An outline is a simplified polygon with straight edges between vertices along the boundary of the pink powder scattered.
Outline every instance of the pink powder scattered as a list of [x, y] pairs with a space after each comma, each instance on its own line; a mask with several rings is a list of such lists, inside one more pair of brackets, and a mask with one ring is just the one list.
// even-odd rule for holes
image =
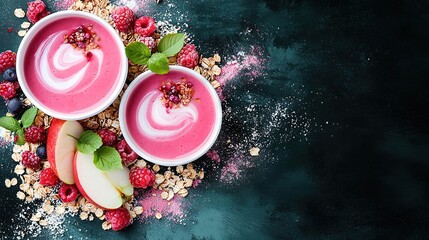
[[266, 64], [267, 60], [265, 56], [264, 52], [261, 47], [252, 46], [250, 52], [246, 53], [243, 51], [238, 52], [235, 56], [232, 56], [230, 61], [227, 62], [225, 66], [221, 68], [222, 72], [218, 79], [217, 79], [221, 85], [224, 85], [230, 81], [240, 76], [245, 76], [252, 80], [258, 77], [265, 75]]
[[209, 150], [206, 154], [207, 156], [215, 162], [218, 163], [220, 163], [221, 160], [216, 150]]
[[183, 198], [179, 196], [175, 196], [172, 200], [168, 201], [161, 198], [160, 196], [163, 191], [157, 190], [151, 190], [142, 196], [142, 197], [139, 201], [144, 210], [141, 216], [143, 220], [150, 218], [154, 218], [157, 213], [161, 214], [163, 218], [166, 218], [173, 221], [180, 222], [186, 217], [183, 200]]
[[201, 184], [202, 181], [199, 179], [195, 179], [192, 184], [193, 189], [194, 188], [196, 188], [200, 185], [198, 184]]
[[76, 1], [74, 0], [59, 0], [61, 1], [55, 0], [48, 0], [48, 2], [53, 3], [55, 8], [58, 10], [66, 10]]
[[120, 0], [116, 1], [116, 3], [117, 6], [126, 6], [130, 8], [135, 14], [136, 12], [138, 16], [141, 12], [146, 6], [149, 2], [155, 3], [155, 1], [151, 0]]
[[221, 169], [220, 177], [220, 181], [226, 183], [230, 184], [234, 183], [241, 178], [244, 171], [246, 170], [254, 167], [254, 163], [252, 162], [250, 158], [248, 158], [241, 156], [236, 156], [232, 158], [231, 158], [227, 164]]

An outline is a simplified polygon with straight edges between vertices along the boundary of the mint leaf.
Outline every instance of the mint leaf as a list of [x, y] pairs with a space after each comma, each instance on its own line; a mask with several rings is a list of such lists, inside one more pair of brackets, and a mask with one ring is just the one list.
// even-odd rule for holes
[[115, 148], [106, 146], [102, 146], [102, 147], [96, 150], [94, 154], [93, 164], [99, 169], [103, 171], [107, 171], [115, 169], [122, 169], [122, 161], [120, 156], [118, 152]]
[[158, 51], [162, 53], [167, 57], [171, 57], [178, 53], [182, 48], [184, 44], [185, 40], [185, 35], [182, 33], [176, 33], [174, 34], [169, 34], [163, 37], [160, 41], [158, 45]]
[[26, 143], [24, 134], [24, 130], [22, 129], [20, 129], [16, 131], [17, 140], [16, 143], [18, 145], [24, 145]]
[[10, 116], [5, 116], [0, 118], [0, 127], [2, 127], [10, 131], [16, 131], [21, 129], [20, 123], [14, 118]]
[[130, 61], [131, 60], [134, 63], [139, 65], [143, 65], [147, 64], [148, 60], [149, 59], [151, 55], [151, 51], [144, 43], [136, 41], [131, 43], [127, 45], [125, 49], [126, 55]]
[[165, 74], [169, 72], [169, 66], [167, 57], [164, 54], [160, 53], [154, 53], [149, 59], [147, 65], [150, 70], [155, 73], [160, 74]]
[[36, 107], [32, 107], [32, 108], [27, 109], [22, 116], [21, 119], [22, 124], [23, 128], [27, 128], [31, 126], [37, 114], [38, 110]]
[[87, 130], [82, 133], [77, 141], [76, 146], [79, 151], [86, 154], [90, 154], [97, 150], [101, 145], [102, 147], [102, 140], [100, 136], [96, 133], [93, 132], [89, 130]]

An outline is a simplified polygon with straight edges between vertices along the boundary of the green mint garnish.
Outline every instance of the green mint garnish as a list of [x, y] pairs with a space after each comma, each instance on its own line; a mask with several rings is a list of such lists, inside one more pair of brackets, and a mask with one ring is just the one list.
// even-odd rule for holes
[[101, 148], [97, 149], [94, 153], [94, 157], [93, 162], [96, 167], [103, 171], [107, 171], [117, 169], [122, 169], [122, 161], [120, 156], [118, 152], [115, 148], [106, 146], [102, 146]]
[[[93, 132], [89, 130], [87, 130], [82, 133], [77, 141], [76, 146], [79, 151], [86, 154], [90, 154], [94, 152], [99, 148], [102, 146], [102, 140], [100, 136], [96, 133]], [[76, 137], [70, 136], [74, 138]]]
[[178, 53], [182, 48], [184, 44], [185, 40], [185, 35], [182, 33], [177, 33], [175, 34], [169, 34], [163, 37], [160, 41], [158, 45], [158, 51], [163, 54], [167, 57], [171, 57]]
[[140, 42], [131, 42], [125, 49], [126, 55], [130, 61], [131, 60], [134, 63], [139, 65], [143, 65], [147, 64], [148, 60], [149, 59], [151, 55], [151, 51], [144, 43]]
[[0, 126], [8, 130], [13, 132], [17, 131], [21, 129], [20, 123], [14, 118], [10, 116], [5, 116], [0, 118]]
[[122, 169], [122, 161], [119, 152], [115, 148], [106, 146], [102, 146], [102, 139], [98, 134], [93, 132], [89, 130], [87, 130], [82, 133], [78, 139], [70, 134], [69, 136], [77, 140], [76, 146], [79, 151], [86, 154], [94, 154], [93, 161], [94, 165], [99, 169], [103, 171], [109, 171], [115, 169]]
[[164, 54], [160, 53], [156, 53], [152, 55], [148, 61], [147, 65], [149, 69], [150, 70], [158, 74], [165, 74], [169, 72], [169, 66], [167, 57]]
[[37, 114], [38, 110], [36, 107], [32, 107], [32, 108], [27, 109], [24, 113], [21, 118], [22, 127], [25, 128], [27, 128], [31, 126]]
[[165, 36], [160, 40], [157, 53], [152, 54], [149, 48], [144, 43], [138, 42], [134, 42], [127, 45], [125, 49], [126, 55], [130, 61], [135, 64], [142, 65], [147, 65], [148, 69], [155, 73], [160, 74], [166, 74], [169, 70], [168, 57], [171, 57], [178, 53], [182, 48], [184, 44], [185, 39], [185, 35], [182, 33], [177, 33], [173, 34], [169, 34]]
[[17, 139], [16, 144], [20, 145], [24, 145], [26, 141], [25, 142], [24, 130], [22, 129], [20, 129], [16, 131]]
[[22, 116], [21, 119], [21, 123], [16, 119], [13, 117], [9, 116], [5, 116], [0, 118], [0, 127], [2, 127], [16, 134], [17, 137], [16, 144], [21, 145], [25, 144], [24, 132], [24, 128], [26, 128], [30, 127], [33, 123], [38, 111], [38, 110], [35, 106], [31, 108], [26, 110]]

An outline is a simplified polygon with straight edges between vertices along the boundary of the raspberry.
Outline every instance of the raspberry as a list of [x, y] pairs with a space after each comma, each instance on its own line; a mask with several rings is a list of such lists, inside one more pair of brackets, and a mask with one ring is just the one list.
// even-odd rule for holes
[[59, 179], [55, 173], [51, 168], [47, 168], [43, 170], [42, 170], [40, 174], [40, 181], [39, 181], [41, 185], [46, 186], [52, 186], [56, 185], [59, 181]]
[[177, 60], [178, 64], [183, 66], [189, 68], [193, 69], [198, 63], [199, 55], [195, 47], [195, 45], [191, 44], [186, 44], [180, 51], [178, 54]]
[[16, 84], [15, 84], [11, 82], [6, 81], [2, 81], [0, 84], [0, 96], [1, 96], [6, 100], [14, 98], [16, 95]]
[[155, 52], [157, 47], [157, 45], [155, 39], [152, 37], [140, 37], [138, 40], [146, 45], [151, 51], [151, 52]]
[[39, 168], [40, 166], [41, 161], [39, 157], [34, 153], [29, 151], [24, 151], [22, 154], [22, 163], [25, 167], [29, 168], [34, 169], [34, 170]]
[[98, 130], [98, 134], [101, 138], [104, 146], [105, 145], [108, 146], [112, 146], [113, 148], [117, 142], [117, 137], [115, 132], [106, 128], [105, 128]]
[[128, 166], [135, 162], [137, 160], [138, 156], [130, 147], [125, 140], [126, 139], [122, 139], [122, 140], [118, 142], [117, 147], [116, 147], [120, 155], [123, 162], [126, 166]]
[[63, 183], [58, 191], [59, 198], [63, 201], [61, 202], [67, 203], [75, 201], [77, 197], [79, 194], [79, 192], [76, 186], [74, 185], [70, 185]]
[[105, 216], [106, 220], [110, 222], [112, 227], [112, 230], [117, 231], [118, 231], [124, 228], [130, 224], [132, 220], [129, 211], [125, 208], [121, 207], [121, 208], [106, 211]]
[[136, 188], [143, 188], [145, 189], [150, 186], [153, 186], [155, 181], [155, 173], [147, 168], [143, 168], [135, 167], [133, 168], [132, 168], [129, 175], [131, 184]]
[[37, 143], [44, 142], [46, 138], [45, 132], [43, 127], [41, 126], [37, 126], [33, 125], [25, 129], [25, 135], [24, 135], [26, 142], [33, 143]]
[[129, 7], [123, 6], [119, 7], [117, 7], [112, 13], [112, 17], [117, 29], [122, 32], [126, 32], [131, 26], [134, 20], [134, 14], [132, 10]]
[[27, 3], [28, 7], [27, 12], [26, 14], [30, 22], [34, 24], [44, 17], [50, 14], [51, 13], [47, 11], [46, 6], [43, 1], [39, 0], [35, 0], [35, 1]]
[[16, 59], [16, 53], [15, 53], [10, 50], [3, 51], [5, 52], [0, 53], [0, 73], [2, 73], [7, 69], [11, 67], [15, 67]]
[[143, 16], [135, 21], [134, 26], [134, 32], [138, 34], [143, 37], [150, 36], [155, 32], [156, 28], [155, 22], [153, 18], [147, 16]]

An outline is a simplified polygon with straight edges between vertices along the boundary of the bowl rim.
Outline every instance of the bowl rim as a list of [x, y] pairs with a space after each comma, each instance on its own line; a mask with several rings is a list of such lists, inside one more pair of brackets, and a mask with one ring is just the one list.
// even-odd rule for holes
[[70, 17], [80, 17], [92, 20], [103, 26], [112, 36], [112, 38], [118, 47], [124, 47], [123, 42], [118, 34], [111, 25], [101, 18], [93, 14], [85, 12], [68, 10], [56, 12], [43, 18], [35, 24], [30, 29], [24, 37], [20, 44], [17, 52], [16, 69], [18, 81], [22, 90], [25, 95], [31, 102], [34, 105], [39, 109], [50, 116], [64, 120], [80, 120], [94, 116], [101, 112], [113, 103], [124, 87], [128, 73], [128, 60], [125, 53], [125, 50], [119, 52], [121, 57], [118, 63], [122, 64], [121, 72], [118, 78], [117, 85], [105, 101], [99, 103], [96, 107], [84, 112], [72, 113], [59, 112], [48, 107], [41, 101], [34, 97], [27, 85], [25, 79], [24, 68], [26, 51], [30, 43], [38, 33], [46, 27], [49, 23]]
[[148, 161], [163, 166], [177, 166], [186, 164], [195, 161], [209, 151], [218, 138], [221, 128], [223, 116], [221, 102], [217, 93], [210, 83], [202, 76], [193, 70], [182, 66], [170, 66], [170, 70], [182, 72], [191, 75], [203, 83], [203, 84], [209, 92], [214, 104], [215, 110], [215, 114], [218, 116], [215, 120], [213, 130], [209, 136], [209, 138], [205, 144], [193, 154], [187, 157], [182, 158], [178, 160], [168, 160], [150, 155], [141, 150], [141, 147], [137, 145], [133, 137], [132, 137], [126, 124], [126, 115], [125, 110], [127, 102], [132, 92], [135, 90], [139, 83], [152, 76], [157, 74], [149, 70], [136, 77], [127, 88], [122, 97], [119, 109], [119, 121], [123, 136], [132, 150], [136, 152], [139, 156]]

